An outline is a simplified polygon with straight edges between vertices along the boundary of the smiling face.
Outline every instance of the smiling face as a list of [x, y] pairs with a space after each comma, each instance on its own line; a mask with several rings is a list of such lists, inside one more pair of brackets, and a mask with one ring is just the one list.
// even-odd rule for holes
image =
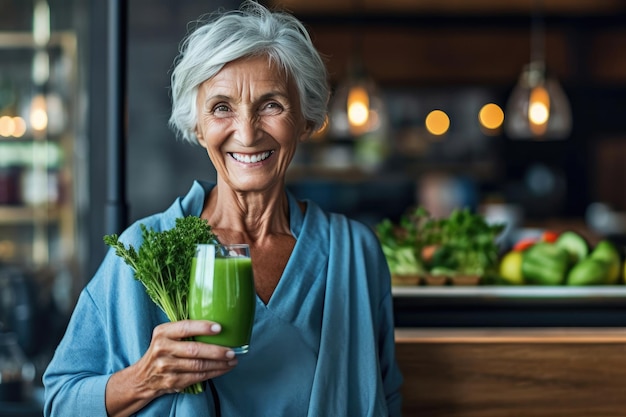
[[237, 60], [228, 64], [213, 77], [200, 85], [197, 97], [198, 120], [196, 131], [199, 143], [205, 148], [217, 171], [218, 177], [236, 191], [263, 191], [282, 184], [288, 167], [295, 153], [298, 141], [308, 138], [310, 130], [301, 112], [298, 93], [294, 83], [265, 56]]

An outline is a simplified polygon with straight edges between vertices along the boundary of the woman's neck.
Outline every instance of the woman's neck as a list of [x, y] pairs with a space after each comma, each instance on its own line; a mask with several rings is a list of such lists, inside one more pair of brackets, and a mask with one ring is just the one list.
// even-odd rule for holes
[[239, 243], [250, 242], [256, 242], [272, 235], [290, 233], [289, 220], [289, 205], [286, 193], [283, 187], [277, 188], [268, 192], [257, 192], [242, 193], [233, 191], [228, 186], [218, 184], [210, 192], [205, 202], [202, 217], [206, 219], [223, 242], [234, 242], [230, 239], [237, 239]]

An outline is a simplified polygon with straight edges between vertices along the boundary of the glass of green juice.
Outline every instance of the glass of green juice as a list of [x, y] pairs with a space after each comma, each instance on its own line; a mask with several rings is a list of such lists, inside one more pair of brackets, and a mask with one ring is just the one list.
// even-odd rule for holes
[[222, 245], [204, 244], [198, 244], [192, 263], [190, 278], [190, 287], [188, 301], [190, 319], [199, 320], [208, 320], [221, 324], [222, 330], [218, 335], [210, 335], [196, 336], [195, 339], [203, 342], [232, 348], [236, 354], [243, 354], [248, 352], [254, 317], [256, 296], [249, 248], [248, 244], [226, 244]]

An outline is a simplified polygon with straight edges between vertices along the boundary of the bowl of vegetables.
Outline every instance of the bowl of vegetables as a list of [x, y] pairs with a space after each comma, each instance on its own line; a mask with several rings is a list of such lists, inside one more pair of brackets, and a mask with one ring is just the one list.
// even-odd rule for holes
[[486, 275], [497, 273], [499, 262], [499, 248], [495, 240], [502, 232], [505, 225], [488, 223], [482, 215], [473, 212], [468, 208], [459, 208], [452, 211], [448, 217], [435, 218], [424, 207], [418, 207], [403, 215], [396, 224], [389, 219], [385, 219], [376, 225], [375, 229], [390, 270], [393, 285], [478, 285]]

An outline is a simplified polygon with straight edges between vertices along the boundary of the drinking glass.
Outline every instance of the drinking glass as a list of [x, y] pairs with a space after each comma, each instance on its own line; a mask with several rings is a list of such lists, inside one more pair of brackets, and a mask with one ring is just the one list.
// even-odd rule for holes
[[223, 245], [203, 244], [197, 244], [191, 270], [189, 298], [188, 297], [190, 319], [205, 320], [213, 321], [220, 324], [222, 328], [220, 334], [198, 336], [194, 339], [204, 342], [232, 348], [236, 354], [243, 354], [248, 352], [254, 318], [255, 304], [255, 291], [249, 247], [247, 244], [227, 244]]

